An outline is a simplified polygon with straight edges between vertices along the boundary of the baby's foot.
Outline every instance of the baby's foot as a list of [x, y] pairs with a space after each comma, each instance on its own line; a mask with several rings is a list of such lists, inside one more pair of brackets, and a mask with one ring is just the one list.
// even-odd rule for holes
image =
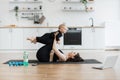
[[30, 41], [30, 42], [35, 44], [36, 42], [35, 38], [33, 37], [29, 38], [26, 39]]
[[26, 39], [32, 42], [34, 40], [32, 38], [28, 38]]

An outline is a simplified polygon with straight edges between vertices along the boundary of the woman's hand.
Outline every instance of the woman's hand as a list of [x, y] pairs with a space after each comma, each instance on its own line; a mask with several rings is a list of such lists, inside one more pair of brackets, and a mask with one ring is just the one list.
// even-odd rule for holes
[[50, 58], [49, 61], [52, 62], [53, 61], [54, 51], [55, 50], [51, 50], [50, 54]]
[[54, 38], [56, 38], [56, 37], [59, 33], [60, 32], [55, 32], [54, 34]]

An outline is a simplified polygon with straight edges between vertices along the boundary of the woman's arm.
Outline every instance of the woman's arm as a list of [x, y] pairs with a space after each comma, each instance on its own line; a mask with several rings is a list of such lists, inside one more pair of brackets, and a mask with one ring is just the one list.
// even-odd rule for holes
[[53, 61], [54, 51], [55, 50], [51, 50], [50, 53], [50, 57], [49, 61], [52, 62]]
[[56, 38], [56, 34], [57, 34], [56, 32], [54, 39], [53, 45], [53, 49], [56, 55], [58, 56], [61, 61], [66, 61], [67, 60], [66, 56], [59, 51], [56, 46], [56, 41], [57, 43]]

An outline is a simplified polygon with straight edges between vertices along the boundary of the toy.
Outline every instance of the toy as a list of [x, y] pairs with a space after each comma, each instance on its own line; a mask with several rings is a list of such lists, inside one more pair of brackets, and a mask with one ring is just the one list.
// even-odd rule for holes
[[8, 66], [23, 66], [23, 62], [12, 61], [12, 62], [7, 63], [10, 65]]

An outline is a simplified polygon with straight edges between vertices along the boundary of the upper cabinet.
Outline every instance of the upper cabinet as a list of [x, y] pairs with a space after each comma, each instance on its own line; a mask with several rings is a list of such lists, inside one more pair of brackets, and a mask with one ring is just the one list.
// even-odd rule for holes
[[64, 0], [63, 3], [64, 4], [63, 11], [81, 11], [86, 12], [84, 11], [89, 12], [94, 11], [94, 4], [93, 6], [94, 0]]

